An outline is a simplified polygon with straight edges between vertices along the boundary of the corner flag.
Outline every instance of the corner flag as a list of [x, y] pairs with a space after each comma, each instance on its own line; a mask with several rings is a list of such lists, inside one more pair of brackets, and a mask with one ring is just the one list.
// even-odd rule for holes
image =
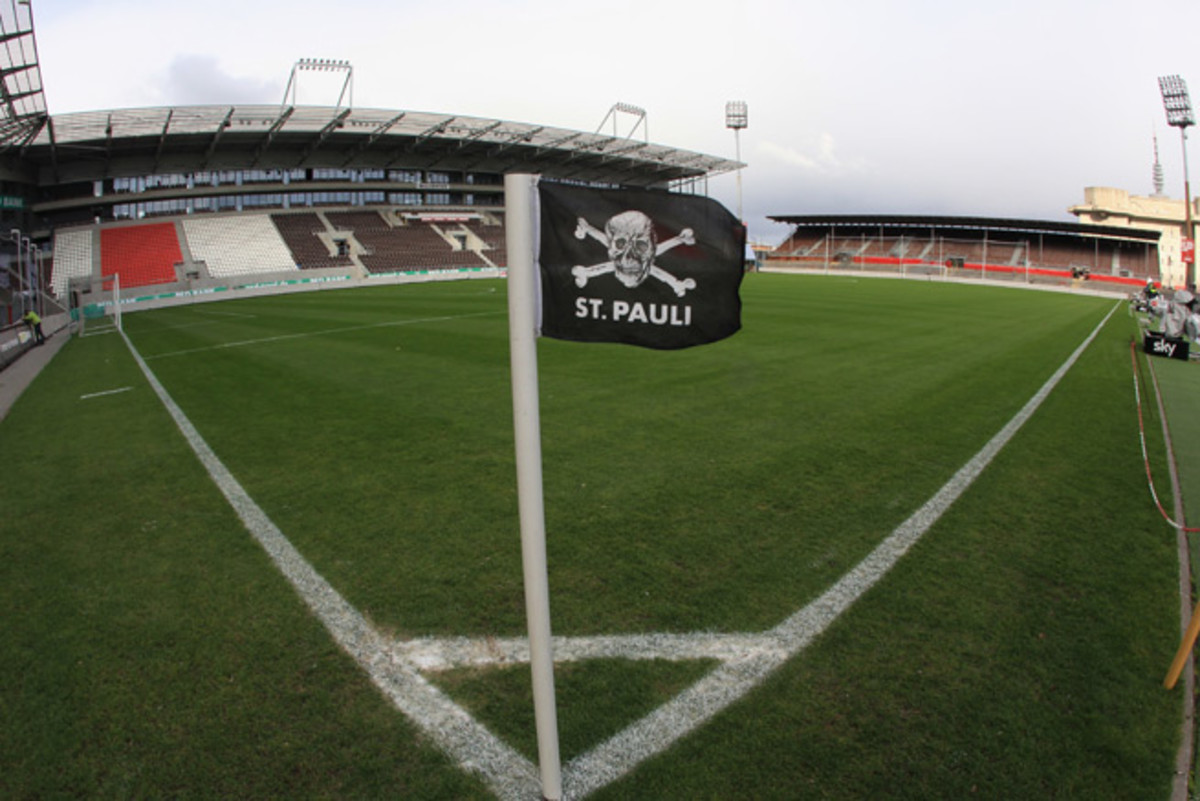
[[531, 673], [542, 797], [548, 801], [560, 801], [563, 790], [556, 712], [545, 531], [536, 334], [570, 340], [626, 343], [661, 349], [676, 349], [712, 342], [731, 335], [741, 327], [739, 288], [743, 273], [745, 227], [725, 209], [707, 198], [651, 190], [597, 189], [540, 182], [535, 175], [512, 173], [505, 176], [509, 327], [518, 499]]
[[643, 189], [598, 189], [540, 181], [538, 185], [541, 300], [541, 334], [548, 337], [587, 342], [618, 342], [659, 349], [678, 349], [713, 342], [731, 335], [741, 328], [739, 288], [744, 273], [745, 227], [719, 203], [706, 197]]

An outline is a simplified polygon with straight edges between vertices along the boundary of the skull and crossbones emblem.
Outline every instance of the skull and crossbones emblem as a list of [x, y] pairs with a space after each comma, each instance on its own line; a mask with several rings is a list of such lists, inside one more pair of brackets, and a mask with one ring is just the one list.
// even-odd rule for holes
[[669, 285], [677, 297], [683, 297], [688, 290], [696, 288], [693, 278], [679, 279], [655, 265], [655, 258], [677, 246], [696, 244], [692, 228], [685, 228], [676, 236], [659, 243], [655, 235], [652, 220], [642, 212], [630, 210], [611, 217], [605, 224], [602, 232], [582, 217], [578, 218], [575, 238], [582, 240], [589, 236], [606, 246], [609, 260], [592, 266], [574, 266], [571, 271], [578, 287], [583, 288], [590, 279], [611, 273], [627, 288], [637, 287], [650, 276]]

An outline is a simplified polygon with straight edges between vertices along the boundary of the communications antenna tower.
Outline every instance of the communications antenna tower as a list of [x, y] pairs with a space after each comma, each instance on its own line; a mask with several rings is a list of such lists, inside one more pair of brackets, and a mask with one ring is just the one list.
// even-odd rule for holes
[[1154, 197], [1163, 197], [1165, 184], [1163, 169], [1159, 159], [1159, 151], [1156, 130], [1153, 135], [1154, 153], [1153, 175]]

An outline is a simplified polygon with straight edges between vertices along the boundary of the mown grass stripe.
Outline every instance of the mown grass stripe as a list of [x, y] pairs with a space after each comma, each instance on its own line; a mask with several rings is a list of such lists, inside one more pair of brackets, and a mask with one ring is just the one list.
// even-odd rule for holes
[[[800, 652], [881, 579], [968, 488], [1042, 404], [1119, 308], [1118, 303], [1007, 424], [921, 507], [822, 595], [766, 633], [741, 635], [642, 635], [631, 637], [555, 638], [555, 650], [564, 658], [719, 658], [723, 664], [666, 704], [565, 766], [563, 776], [566, 797], [580, 798], [623, 776], [644, 760], [660, 752], [744, 696], [790, 658]], [[528, 644], [518, 639], [484, 645], [467, 638], [418, 640], [406, 643], [389, 643], [314, 570], [221, 462], [159, 382], [127, 336], [126, 343], [142, 371], [213, 480], [250, 531], [340, 645], [399, 708], [466, 769], [480, 773], [501, 798], [524, 798], [538, 791], [536, 766], [499, 740], [421, 676], [418, 669], [442, 669], [455, 665], [528, 660]]]
[[742, 657], [725, 662], [696, 684], [595, 749], [578, 757], [564, 768], [564, 786], [569, 797], [581, 797], [617, 779], [651, 755], [659, 753], [749, 692], [782, 664], [800, 652], [881, 579], [962, 494], [1031, 417], [1094, 340], [1117, 309], [1117, 303], [1017, 414], [922, 507], [890, 534], [870, 554], [819, 597], [767, 633], [757, 648], [748, 648]]
[[480, 774], [502, 798], [529, 797], [538, 787], [535, 766], [510, 747], [499, 740], [408, 665], [389, 658], [386, 643], [367, 621], [309, 564], [224, 465], [154, 375], [129, 338], [121, 332], [133, 358], [212, 479], [247, 528], [337, 642], [360, 665], [391, 702], [467, 770]]
[[168, 358], [204, 352], [322, 336], [341, 333], [425, 323], [440, 322], [484, 316], [494, 316], [499, 312], [480, 312], [457, 315], [450, 315], [416, 319], [395, 320], [369, 324], [325, 329], [319, 331], [295, 333], [223, 343], [153, 355], [146, 358], [150, 360]]

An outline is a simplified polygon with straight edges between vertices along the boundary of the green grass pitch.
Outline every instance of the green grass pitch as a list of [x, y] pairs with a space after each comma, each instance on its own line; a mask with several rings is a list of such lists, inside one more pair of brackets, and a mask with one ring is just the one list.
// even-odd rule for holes
[[[715, 345], [675, 352], [540, 340], [539, 368], [552, 624], [557, 635], [765, 631], [820, 594], [927, 500], [1015, 414], [1115, 305], [1111, 299], [928, 282], [750, 274], [743, 285], [743, 332]], [[594, 794], [594, 798], [1163, 798], [1169, 793], [1181, 700], [1160, 686], [1179, 639], [1174, 536], [1146, 495], [1130, 376], [1131, 318], [1120, 309], [1027, 425], [910, 553], [809, 648], [699, 730]], [[116, 334], [71, 341], [0, 424], [0, 451], [8, 456], [0, 539], [0, 795], [7, 797], [322, 797], [489, 798], [488, 787], [433, 746], [374, 687], [304, 607], [213, 486]], [[124, 314], [124, 329], [150, 368], [230, 471], [313, 566], [378, 628], [396, 637], [519, 637], [524, 629], [504, 283], [484, 280], [283, 295]], [[565, 758], [586, 750], [687, 686], [710, 667], [704, 663], [600, 661], [561, 668], [558, 691]], [[526, 668], [448, 672], [431, 678], [522, 754], [536, 754]], [[1161, 433], [1147, 426], [1161, 476]]]

